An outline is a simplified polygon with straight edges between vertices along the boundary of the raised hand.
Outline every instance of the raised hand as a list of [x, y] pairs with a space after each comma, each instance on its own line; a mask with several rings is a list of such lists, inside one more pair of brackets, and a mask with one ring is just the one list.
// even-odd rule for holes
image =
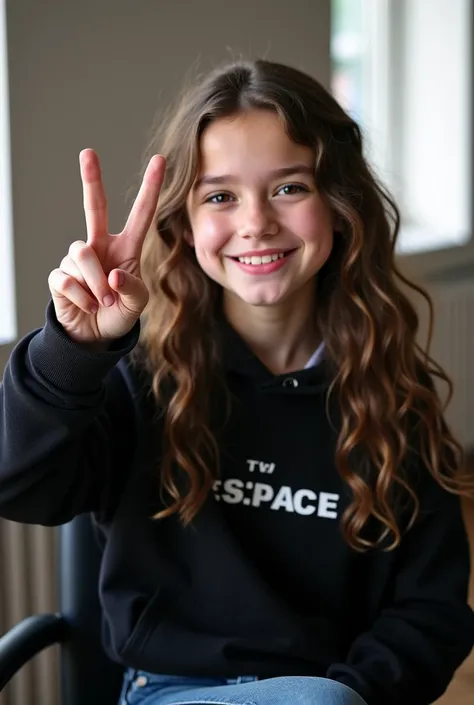
[[143, 243], [156, 212], [159, 194], [165, 172], [165, 159], [157, 154], [149, 162], [138, 194], [122, 232], [116, 235], [109, 234], [107, 220], [107, 204], [98, 156], [91, 148], [80, 152], [80, 168], [83, 187], [87, 240], [73, 242], [59, 267], [50, 273], [48, 281], [58, 321], [73, 340], [83, 343], [96, 343], [121, 337], [130, 331], [147, 304], [149, 295], [140, 273], [140, 259]]

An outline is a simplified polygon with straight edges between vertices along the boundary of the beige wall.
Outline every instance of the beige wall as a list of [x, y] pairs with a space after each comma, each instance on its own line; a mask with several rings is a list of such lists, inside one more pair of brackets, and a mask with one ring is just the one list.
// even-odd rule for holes
[[[58, 264], [72, 241], [85, 238], [77, 155], [83, 147], [95, 147], [101, 157], [110, 208], [111, 230], [119, 230], [124, 221], [126, 193], [141, 166], [141, 157], [156, 110], [167, 105], [185, 75], [197, 60], [202, 68], [235, 56], [272, 58], [306, 70], [327, 84], [329, 80], [329, 34], [330, 0], [240, 0], [234, 3], [216, 0], [7, 0], [10, 83], [14, 234], [19, 336], [42, 324], [48, 296], [47, 275]], [[0, 377], [10, 348], [0, 348]]]

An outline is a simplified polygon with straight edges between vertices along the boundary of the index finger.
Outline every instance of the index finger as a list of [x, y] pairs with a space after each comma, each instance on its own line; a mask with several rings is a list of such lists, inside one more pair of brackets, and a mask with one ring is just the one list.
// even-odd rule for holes
[[93, 245], [103, 236], [108, 234], [107, 213], [107, 202], [102, 180], [99, 158], [93, 149], [86, 149], [81, 151], [79, 156], [81, 177], [83, 185], [83, 196], [84, 208], [87, 232], [87, 242]]
[[154, 155], [151, 159], [145, 171], [141, 185], [138, 193], [129, 215], [122, 234], [127, 235], [133, 239], [139, 245], [141, 245], [149, 229], [157, 208], [158, 200], [164, 177], [166, 162], [164, 157], [160, 155]]

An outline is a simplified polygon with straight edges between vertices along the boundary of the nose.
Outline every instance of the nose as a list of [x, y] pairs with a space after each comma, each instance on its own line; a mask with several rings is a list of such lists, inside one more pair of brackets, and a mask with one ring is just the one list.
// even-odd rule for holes
[[239, 222], [237, 228], [237, 235], [243, 238], [250, 239], [260, 239], [268, 235], [277, 235], [279, 228], [278, 223], [270, 204], [266, 201], [255, 200], [240, 207]]

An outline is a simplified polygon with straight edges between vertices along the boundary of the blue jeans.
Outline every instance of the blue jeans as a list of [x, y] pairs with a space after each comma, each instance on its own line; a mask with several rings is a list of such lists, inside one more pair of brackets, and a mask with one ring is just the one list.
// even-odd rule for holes
[[194, 677], [152, 674], [142, 671], [128, 669], [125, 675], [119, 705], [312, 705], [366, 705], [362, 698], [350, 688], [338, 682], [324, 678], [294, 676], [278, 677], [260, 680], [256, 676], [240, 676], [236, 678], [206, 677]]

